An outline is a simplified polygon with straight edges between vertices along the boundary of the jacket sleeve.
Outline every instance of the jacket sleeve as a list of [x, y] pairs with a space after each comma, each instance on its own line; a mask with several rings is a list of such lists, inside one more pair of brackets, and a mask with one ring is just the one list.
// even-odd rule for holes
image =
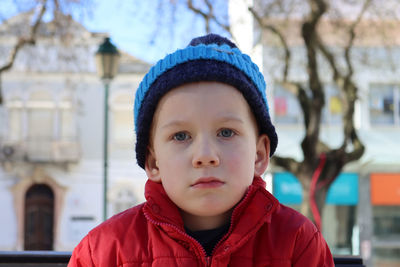
[[86, 236], [75, 248], [73, 252], [70, 260], [68, 264], [68, 267], [95, 267], [95, 266], [92, 259], [92, 252], [90, 246], [89, 240], [89, 236]]
[[332, 255], [329, 248], [320, 231], [316, 231], [313, 235], [309, 242], [305, 242], [304, 245], [300, 245], [301, 249], [297, 249], [298, 253], [295, 254], [293, 258], [293, 267], [324, 267], [333, 267], [334, 263]]

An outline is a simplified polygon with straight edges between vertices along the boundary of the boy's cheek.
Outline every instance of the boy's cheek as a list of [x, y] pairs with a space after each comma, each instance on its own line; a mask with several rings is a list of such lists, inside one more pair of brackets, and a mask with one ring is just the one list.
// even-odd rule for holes
[[240, 154], [242, 155], [231, 155], [222, 161], [225, 166], [225, 168], [229, 169], [232, 173], [242, 172], [244, 168], [245, 169], [248, 169], [248, 165], [246, 161], [246, 157], [248, 157], [244, 154]]

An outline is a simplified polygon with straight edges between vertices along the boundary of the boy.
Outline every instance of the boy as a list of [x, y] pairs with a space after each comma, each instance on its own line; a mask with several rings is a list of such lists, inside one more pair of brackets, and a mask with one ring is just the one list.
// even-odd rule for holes
[[277, 145], [277, 136], [269, 116], [265, 91], [265, 82], [256, 65], [229, 40], [214, 34], [192, 39], [188, 47], [167, 56], [156, 64], [143, 79], [136, 94], [135, 105], [135, 123], [137, 135], [136, 155], [139, 166], [145, 169], [148, 179], [145, 192], [147, 202], [114, 216], [90, 232], [74, 250], [69, 266], [272, 266], [334, 266], [330, 251], [321, 234], [311, 222], [299, 213], [280, 204], [265, 188], [265, 183], [261, 178]]

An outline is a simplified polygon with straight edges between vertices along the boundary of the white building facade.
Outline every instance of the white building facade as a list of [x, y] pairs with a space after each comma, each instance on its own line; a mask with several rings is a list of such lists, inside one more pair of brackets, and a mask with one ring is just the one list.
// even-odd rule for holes
[[[40, 25], [38, 39], [34, 46], [25, 46], [17, 55], [16, 61], [11, 69], [1, 74], [1, 88], [3, 96], [0, 119], [0, 197], [1, 204], [0, 250], [26, 250], [46, 249], [62, 251], [71, 251], [86, 232], [103, 221], [103, 153], [104, 121], [104, 86], [96, 74], [94, 54], [107, 35], [89, 32], [78, 23], [66, 17], [62, 22], [69, 25], [58, 30], [51, 22]], [[136, 164], [134, 148], [135, 139], [133, 124], [133, 102], [135, 91], [143, 76], [147, 72], [149, 65], [122, 52], [120, 62], [119, 72], [110, 84], [109, 105], [109, 123], [108, 212], [107, 217], [143, 201], [145, 174]], [[0, 27], [0, 65], [4, 64], [10, 50], [24, 27], [28, 22], [30, 14], [26, 13], [10, 19]]]

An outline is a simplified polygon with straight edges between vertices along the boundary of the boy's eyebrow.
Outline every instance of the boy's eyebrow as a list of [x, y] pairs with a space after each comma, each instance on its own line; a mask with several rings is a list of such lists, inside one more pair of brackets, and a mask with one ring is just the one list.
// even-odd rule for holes
[[186, 122], [182, 120], [173, 120], [169, 122], [168, 122], [160, 127], [162, 129], [172, 127], [181, 126], [185, 124], [186, 124]]
[[228, 122], [232, 121], [242, 123], [244, 123], [244, 121], [240, 118], [233, 115], [227, 115], [223, 116], [220, 116], [222, 117], [218, 120], [221, 122]]

